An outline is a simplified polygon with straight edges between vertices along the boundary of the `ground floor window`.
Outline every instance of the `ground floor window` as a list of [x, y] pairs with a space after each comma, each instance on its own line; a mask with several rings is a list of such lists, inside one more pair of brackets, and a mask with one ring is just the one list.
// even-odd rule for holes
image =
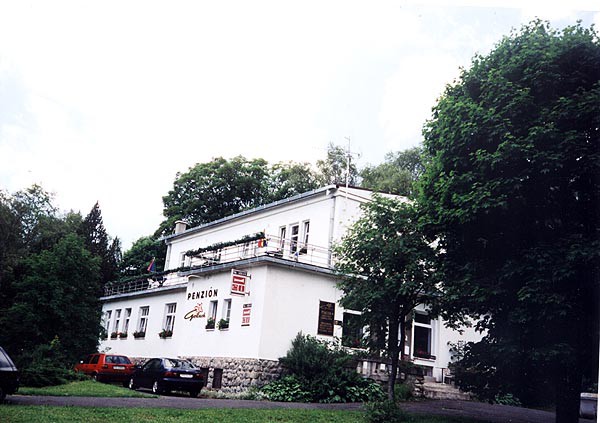
[[170, 332], [172, 334], [174, 326], [176, 309], [176, 303], [169, 303], [171, 304], [166, 304], [165, 309], [165, 313], [164, 328], [163, 328], [166, 332]]
[[147, 327], [149, 315], [149, 306], [142, 306], [144, 307], [140, 307], [139, 311], [138, 330], [139, 333], [143, 333], [145, 334]]
[[359, 315], [351, 313], [344, 313], [343, 316], [342, 344], [344, 346], [354, 348], [359, 348], [363, 346], [363, 338], [364, 332], [362, 323]]
[[430, 327], [416, 326], [414, 328], [414, 336], [413, 340], [414, 350], [414, 356], [421, 358], [432, 358], [432, 349], [431, 338], [432, 331]]

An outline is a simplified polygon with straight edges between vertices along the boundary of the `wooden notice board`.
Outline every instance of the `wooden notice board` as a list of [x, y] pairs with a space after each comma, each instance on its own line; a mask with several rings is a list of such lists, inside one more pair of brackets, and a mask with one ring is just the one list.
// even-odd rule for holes
[[335, 303], [330, 302], [320, 301], [319, 306], [319, 311], [318, 328], [317, 333], [320, 335], [333, 336], [334, 328], [334, 321]]

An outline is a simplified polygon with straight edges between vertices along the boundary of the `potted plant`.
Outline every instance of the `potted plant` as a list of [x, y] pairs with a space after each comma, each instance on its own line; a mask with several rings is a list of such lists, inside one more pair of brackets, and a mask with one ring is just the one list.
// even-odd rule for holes
[[221, 330], [228, 329], [229, 327], [229, 319], [220, 319], [220, 320], [218, 323], [218, 329]]
[[164, 339], [172, 336], [173, 332], [172, 330], [163, 329], [160, 333], [159, 331], [159, 337]]
[[111, 333], [110, 338], [112, 339], [116, 339], [118, 336], [118, 332], [115, 331]]
[[215, 327], [215, 319], [213, 317], [209, 317], [207, 320], [207, 322], [205, 328], [208, 329], [214, 329]]
[[145, 336], [145, 331], [134, 331], [133, 335], [136, 339], [140, 338], [144, 338]]

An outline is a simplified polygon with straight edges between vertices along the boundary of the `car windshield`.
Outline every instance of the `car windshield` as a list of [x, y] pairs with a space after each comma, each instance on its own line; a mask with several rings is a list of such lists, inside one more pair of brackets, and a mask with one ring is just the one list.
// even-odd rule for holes
[[196, 369], [196, 367], [190, 362], [185, 360], [169, 359], [165, 359], [165, 367], [171, 368], [186, 369]]
[[14, 365], [8, 356], [0, 346], [0, 368], [9, 368], [13, 369]]
[[131, 364], [130, 360], [127, 357], [123, 356], [106, 356], [105, 361], [105, 363], [120, 364]]

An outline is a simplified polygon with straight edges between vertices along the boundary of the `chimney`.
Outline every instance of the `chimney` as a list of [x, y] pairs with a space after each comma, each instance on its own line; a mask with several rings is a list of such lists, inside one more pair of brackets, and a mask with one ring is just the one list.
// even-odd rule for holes
[[185, 221], [180, 220], [175, 222], [175, 229], [174, 234], [179, 234], [184, 232], [187, 228], [187, 222]]

